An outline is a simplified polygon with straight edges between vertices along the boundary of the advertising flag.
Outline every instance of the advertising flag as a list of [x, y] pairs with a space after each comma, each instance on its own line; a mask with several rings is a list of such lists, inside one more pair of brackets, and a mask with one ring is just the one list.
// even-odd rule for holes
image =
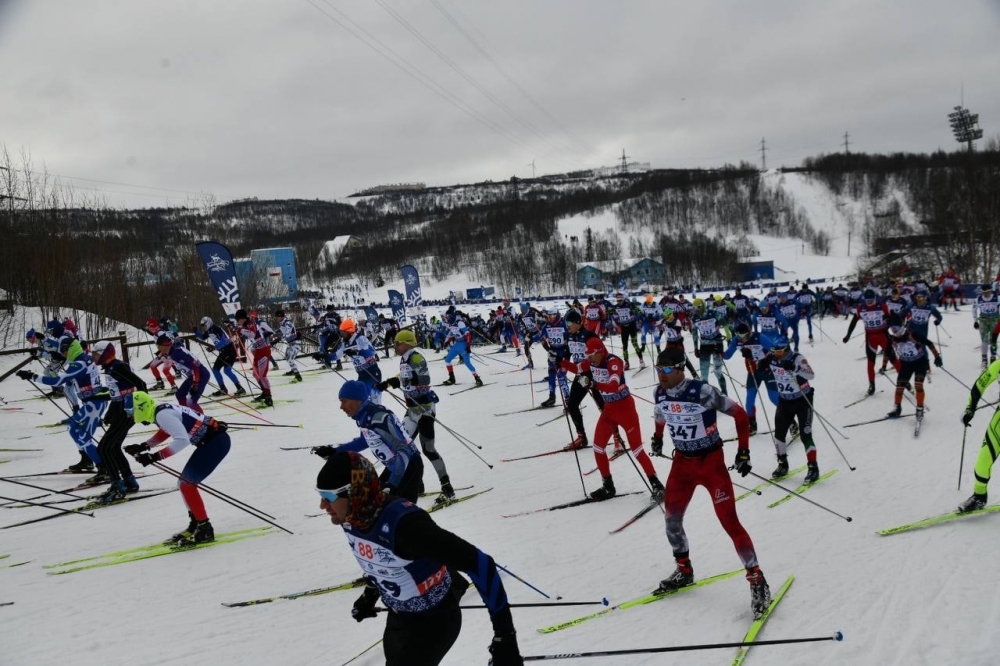
[[388, 290], [389, 300], [393, 318], [401, 324], [404, 322], [405, 316], [405, 304], [403, 296], [401, 293], [395, 290]]
[[417, 270], [411, 265], [406, 265], [401, 268], [402, 277], [404, 281], [405, 289], [405, 305], [411, 308], [420, 307], [422, 300], [419, 276]]
[[230, 250], [220, 243], [213, 241], [196, 243], [197, 250], [208, 272], [210, 279], [226, 315], [232, 318], [241, 307], [239, 289], [237, 282], [234, 262]]

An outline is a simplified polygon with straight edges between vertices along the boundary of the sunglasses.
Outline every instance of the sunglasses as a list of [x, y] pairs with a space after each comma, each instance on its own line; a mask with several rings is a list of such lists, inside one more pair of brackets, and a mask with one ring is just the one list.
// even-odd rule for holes
[[349, 495], [350, 483], [337, 489], [331, 490], [326, 490], [317, 488], [317, 491], [321, 498], [330, 503], [336, 502], [339, 499], [348, 497]]
[[683, 367], [657, 366], [656, 367], [657, 372], [663, 375], [669, 375], [675, 372], [683, 372]]

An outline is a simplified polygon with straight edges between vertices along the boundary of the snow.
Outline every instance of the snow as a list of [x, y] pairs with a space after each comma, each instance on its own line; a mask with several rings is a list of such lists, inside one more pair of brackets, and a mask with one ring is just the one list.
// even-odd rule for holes
[[[338, 375], [324, 373], [295, 386], [273, 371], [276, 398], [296, 400], [260, 415], [277, 423], [304, 426], [235, 432], [233, 449], [207, 483], [268, 513], [294, 532], [62, 576], [48, 576], [43, 565], [157, 542], [187, 524], [178, 493], [99, 510], [94, 517], [70, 516], [0, 532], [0, 566], [30, 560], [24, 567], [0, 568], [0, 606], [0, 664], [183, 664], [194, 658], [215, 664], [341, 664], [380, 638], [383, 617], [356, 625], [349, 616], [356, 590], [232, 610], [219, 604], [289, 593], [350, 581], [359, 574], [340, 531], [321, 518], [305, 518], [319, 509], [313, 481], [322, 461], [305, 451], [282, 451], [278, 448], [342, 442], [357, 435], [356, 426], [337, 409]], [[995, 664], [1000, 585], [990, 573], [991, 557], [1000, 545], [993, 517], [983, 516], [889, 537], [876, 536], [876, 530], [950, 511], [971, 492], [972, 468], [992, 410], [978, 414], [964, 441], [962, 490], [955, 490], [964, 435], [959, 420], [969, 392], [939, 369], [926, 389], [929, 410], [920, 439], [912, 439], [913, 418], [847, 429], [844, 425], [880, 416], [891, 408], [892, 382], [878, 376], [876, 396], [846, 410], [867, 388], [861, 342], [844, 345], [845, 321], [825, 319], [814, 346], [801, 347], [816, 370], [816, 408], [848, 438], [835, 440], [857, 471], [851, 472], [823, 426], [814, 425], [821, 471], [840, 470], [805, 496], [853, 519], [850, 523], [798, 499], [767, 509], [782, 493], [773, 488], [739, 502], [738, 509], [773, 591], [792, 573], [796, 580], [759, 638], [846, 635], [843, 642], [753, 648], [747, 664]], [[441, 422], [472, 439], [495, 468], [489, 469], [442, 430], [436, 440], [455, 484], [495, 490], [432, 515], [436, 521], [490, 553], [503, 565], [548, 594], [569, 601], [608, 599], [614, 604], [647, 593], [674, 569], [661, 518], [654, 512], [616, 536], [608, 533], [644, 504], [638, 496], [578, 508], [507, 519], [502, 515], [581, 498], [581, 483], [573, 456], [566, 454], [504, 464], [498, 459], [550, 450], [569, 441], [563, 419], [537, 428], [553, 411], [498, 417], [493, 414], [529, 406], [547, 395], [518, 384], [541, 376], [515, 370], [520, 360], [508, 353], [474, 359], [490, 386], [454, 396], [439, 388]], [[748, 584], [738, 577], [546, 636], [535, 629], [583, 615], [589, 608], [514, 609], [522, 654], [738, 641], [750, 623]], [[64, 429], [38, 429], [63, 417], [51, 403], [33, 399], [31, 386], [12, 377], [0, 384], [0, 396], [19, 411], [0, 410], [4, 448], [43, 448], [39, 453], [0, 452], [4, 476], [58, 470], [78, 457]], [[739, 568], [738, 557], [714, 515], [710, 497], [699, 489], [684, 519], [696, 575], [707, 576]], [[941, 336], [946, 369], [970, 386], [978, 374], [978, 337], [964, 312], [946, 316]], [[491, 628], [484, 612], [471, 609], [446, 665], [485, 664]], [[253, 527], [258, 521], [209, 496], [205, 502], [217, 532]], [[755, 472], [767, 475], [774, 465], [773, 447], [767, 435], [756, 435], [750, 444]], [[620, 493], [643, 489], [630, 462], [620, 458], [612, 467]], [[732, 659], [732, 650], [684, 653], [668, 663], [720, 664]], [[615, 659], [563, 661], [570, 664], [663, 664], [659, 655], [634, 655]], [[511, 602], [545, 601], [519, 581], [503, 575]], [[47, 514], [43, 509], [0, 510], [3, 525]], [[637, 396], [651, 398], [651, 370], [629, 379]], [[638, 399], [644, 442], [652, 433], [651, 405]], [[232, 421], [255, 422], [257, 418], [213, 406], [211, 414]], [[38, 492], [3, 483], [3, 496], [28, 497]], [[446, 378], [440, 357], [430, 352], [435, 383]], [[144, 488], [170, 488], [164, 475], [141, 481]], [[792, 467], [805, 463], [801, 444], [789, 448]], [[41, 478], [28, 481], [55, 489], [75, 482]], [[583, 416], [592, 437], [596, 410], [589, 404]], [[377, 648], [354, 664], [383, 663]], [[584, 471], [595, 466], [589, 450], [578, 457]], [[383, 374], [396, 373], [397, 359], [381, 361]], [[190, 454], [183, 452], [166, 462], [179, 469]], [[455, 367], [460, 384], [472, 383], [467, 369]], [[732, 420], [721, 416], [723, 436], [733, 433]], [[429, 465], [424, 479], [429, 489], [438, 485]], [[23, 357], [0, 357], [0, 371]], [[592, 474], [584, 480], [588, 492], [600, 483]], [[670, 461], [655, 459], [663, 479]], [[466, 603], [479, 603], [472, 589]]]

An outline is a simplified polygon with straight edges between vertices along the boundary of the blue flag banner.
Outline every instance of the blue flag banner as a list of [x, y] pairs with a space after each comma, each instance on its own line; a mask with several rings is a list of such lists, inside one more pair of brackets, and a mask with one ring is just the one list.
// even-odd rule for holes
[[412, 308], [419, 307], [422, 302], [421, 290], [419, 276], [417, 270], [411, 265], [406, 265], [401, 268], [402, 277], [405, 287], [405, 306]]
[[371, 306], [366, 306], [363, 310], [365, 314], [368, 321], [372, 322], [376, 322], [378, 318], [378, 314], [375, 309]]
[[215, 241], [197, 243], [196, 248], [208, 272], [210, 279], [226, 315], [232, 318], [241, 307], [239, 292], [239, 288], [236, 277], [235, 265], [230, 250], [223, 245]]
[[401, 293], [395, 290], [388, 290], [389, 300], [393, 318], [398, 322], [402, 324], [405, 318], [405, 304], [403, 296]]

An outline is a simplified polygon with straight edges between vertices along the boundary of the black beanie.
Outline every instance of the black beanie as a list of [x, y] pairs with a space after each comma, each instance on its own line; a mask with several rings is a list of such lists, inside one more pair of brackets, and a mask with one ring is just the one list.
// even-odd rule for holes
[[336, 490], [348, 485], [351, 483], [352, 471], [352, 463], [351, 458], [347, 452], [335, 452], [327, 461], [318, 474], [316, 482], [317, 489], [324, 490]]
[[658, 356], [657, 361], [657, 365], [665, 367], [680, 367], [684, 365], [685, 361], [685, 357], [684, 352], [680, 349], [672, 347], [666, 347]]

